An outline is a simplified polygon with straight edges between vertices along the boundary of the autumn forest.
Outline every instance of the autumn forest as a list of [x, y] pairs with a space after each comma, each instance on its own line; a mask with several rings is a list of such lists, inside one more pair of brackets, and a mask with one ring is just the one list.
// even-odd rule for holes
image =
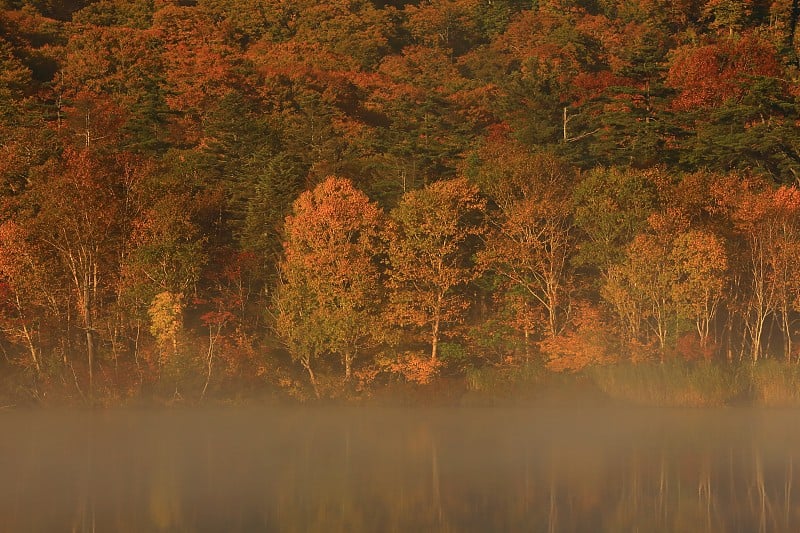
[[116, 404], [146, 402], [367, 400], [389, 396], [486, 399], [566, 382], [626, 401], [664, 405], [800, 404], [800, 2], [796, 0], [72, 0], [0, 0], [0, 405]]

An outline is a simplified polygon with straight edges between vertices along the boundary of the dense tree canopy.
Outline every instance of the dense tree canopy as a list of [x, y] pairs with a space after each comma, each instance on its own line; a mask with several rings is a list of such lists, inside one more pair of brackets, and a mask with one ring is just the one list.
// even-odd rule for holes
[[367, 394], [374, 385], [430, 381], [436, 373], [457, 376], [485, 365], [517, 364], [520, 352], [552, 369], [573, 370], [608, 360], [665, 359], [674, 354], [723, 360], [797, 359], [797, 321], [800, 316], [800, 80], [797, 2], [706, 1], [428, 0], [417, 1], [155, 0], [10, 1], [0, 2], [0, 355], [0, 369], [17, 397], [116, 401], [138, 394], [195, 399], [230, 389], [308, 395]]

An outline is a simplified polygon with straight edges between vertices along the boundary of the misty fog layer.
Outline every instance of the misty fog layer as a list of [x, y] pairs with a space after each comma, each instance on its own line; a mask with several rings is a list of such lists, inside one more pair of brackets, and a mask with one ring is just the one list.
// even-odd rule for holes
[[0, 442], [0, 531], [623, 531], [796, 531], [800, 525], [800, 495], [794, 461], [800, 458], [800, 413], [789, 411], [758, 412], [749, 410], [475, 409], [361, 410], [357, 409], [261, 410], [58, 412], [10, 412], [0, 414], [4, 437]]

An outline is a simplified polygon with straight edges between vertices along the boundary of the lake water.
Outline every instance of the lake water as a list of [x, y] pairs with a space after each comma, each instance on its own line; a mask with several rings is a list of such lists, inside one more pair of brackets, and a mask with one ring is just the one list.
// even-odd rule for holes
[[800, 531], [800, 413], [795, 411], [721, 409], [717, 410], [526, 409], [491, 408], [427, 409], [263, 409], [65, 412], [41, 411], [0, 411], [0, 531], [17, 532], [275, 531], [366, 532], [395, 531], [571, 531], [600, 532]]

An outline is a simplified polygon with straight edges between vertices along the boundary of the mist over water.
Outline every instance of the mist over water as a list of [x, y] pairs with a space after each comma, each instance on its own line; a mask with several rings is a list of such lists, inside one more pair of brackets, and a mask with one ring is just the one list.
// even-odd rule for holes
[[800, 527], [800, 415], [797, 411], [532, 408], [392, 409], [353, 408], [295, 409], [284, 408], [147, 411], [114, 410], [93, 412], [1, 411], [0, 468], [0, 531], [568, 531], [797, 531]]

